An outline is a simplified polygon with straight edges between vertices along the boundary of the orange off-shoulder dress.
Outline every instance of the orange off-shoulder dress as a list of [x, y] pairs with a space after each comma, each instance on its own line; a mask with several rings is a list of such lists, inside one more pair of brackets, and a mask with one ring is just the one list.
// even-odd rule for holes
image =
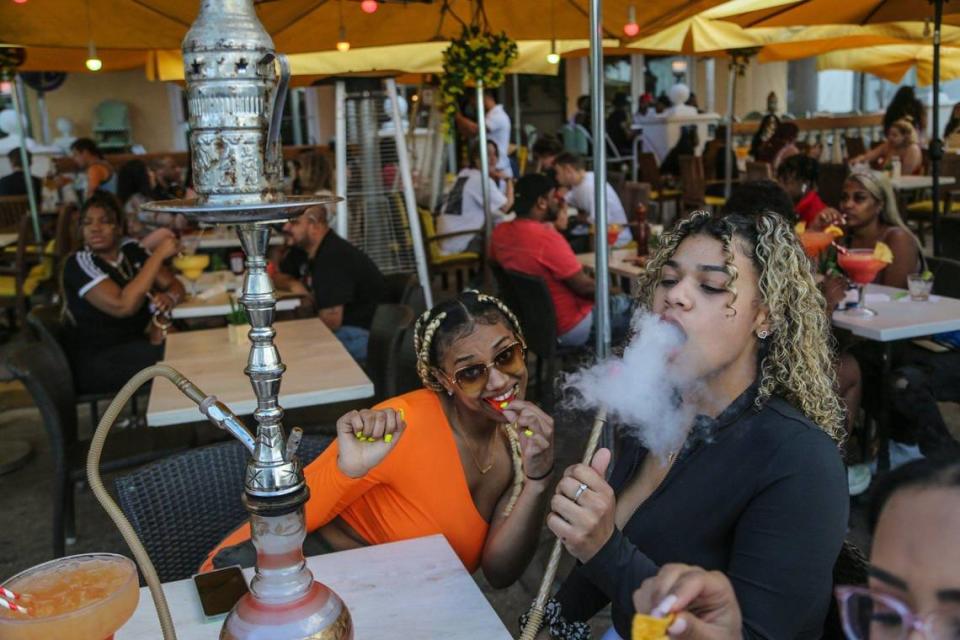
[[[380, 544], [436, 534], [443, 534], [470, 573], [475, 571], [479, 565], [489, 525], [477, 510], [468, 486], [452, 431], [435, 392], [423, 389], [381, 402], [375, 409], [390, 408], [404, 411], [406, 430], [383, 461], [362, 478], [354, 479], [343, 474], [337, 466], [338, 442], [334, 442], [303, 471], [311, 494], [305, 508], [307, 532], [313, 531], [339, 516], [369, 544]], [[249, 522], [230, 533], [209, 555], [199, 571], [213, 570], [212, 559], [222, 548], [236, 545], [250, 538]]]

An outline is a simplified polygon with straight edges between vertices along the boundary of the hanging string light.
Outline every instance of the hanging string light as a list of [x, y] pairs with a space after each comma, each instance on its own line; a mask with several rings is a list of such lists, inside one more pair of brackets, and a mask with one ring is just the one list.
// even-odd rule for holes
[[350, 43], [347, 38], [347, 34], [343, 19], [343, 0], [339, 0], [339, 23], [338, 40], [336, 44], [337, 51], [346, 52], [350, 50]]
[[364, 13], [371, 14], [375, 13], [377, 11], [379, 4], [376, 0], [362, 0], [360, 4], [361, 9]]
[[560, 60], [560, 57], [556, 50], [555, 17], [554, 16], [554, 5], [553, 0], [551, 0], [550, 14], [551, 28], [551, 44], [550, 51], [547, 56], [546, 59], [549, 64], [558, 64]]
[[629, 37], [634, 37], [639, 34], [640, 29], [636, 19], [636, 7], [632, 3], [628, 8], [628, 20], [623, 29], [625, 35]]

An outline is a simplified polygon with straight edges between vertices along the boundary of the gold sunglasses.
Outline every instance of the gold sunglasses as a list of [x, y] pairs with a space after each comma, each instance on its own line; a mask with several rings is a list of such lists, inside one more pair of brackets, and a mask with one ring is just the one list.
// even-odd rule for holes
[[490, 373], [490, 368], [494, 367], [505, 375], [518, 376], [524, 371], [525, 363], [526, 345], [518, 341], [507, 346], [496, 354], [492, 362], [485, 364], [479, 363], [468, 365], [457, 370], [450, 377], [440, 369], [440, 373], [466, 393], [472, 395], [479, 395], [486, 386]]

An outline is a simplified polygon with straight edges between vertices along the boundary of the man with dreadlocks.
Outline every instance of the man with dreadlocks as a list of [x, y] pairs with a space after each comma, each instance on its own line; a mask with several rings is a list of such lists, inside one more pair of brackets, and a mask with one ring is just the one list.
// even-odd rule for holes
[[[553, 419], [532, 403], [524, 400], [528, 376], [525, 361], [526, 345], [517, 318], [501, 300], [470, 290], [425, 312], [416, 323], [415, 347], [418, 358], [418, 374], [426, 388], [390, 399], [371, 410], [350, 411], [337, 422], [337, 441], [304, 470], [311, 493], [306, 507], [307, 531], [317, 531], [326, 550], [340, 550], [440, 533], [444, 535], [469, 571], [482, 567], [487, 580], [495, 587], [507, 587], [520, 576], [534, 554], [544, 516], [554, 467]], [[244, 524], [215, 549], [201, 570], [241, 560], [231, 550], [240, 543], [249, 546], [249, 525]]]

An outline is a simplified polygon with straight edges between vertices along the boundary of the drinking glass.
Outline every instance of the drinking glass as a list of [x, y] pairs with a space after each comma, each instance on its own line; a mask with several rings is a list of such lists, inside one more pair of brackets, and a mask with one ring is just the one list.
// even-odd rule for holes
[[845, 312], [849, 314], [868, 317], [877, 315], [876, 311], [866, 307], [864, 289], [866, 284], [872, 282], [880, 271], [887, 266], [887, 263], [874, 257], [874, 251], [870, 249], [850, 249], [838, 254], [837, 258], [839, 267], [845, 271], [850, 279], [856, 286], [858, 290], [858, 303], [853, 307], [848, 307]]
[[911, 274], [907, 276], [908, 288], [911, 300], [916, 301], [927, 301], [932, 291], [934, 281], [932, 277], [925, 278], [920, 274]]

